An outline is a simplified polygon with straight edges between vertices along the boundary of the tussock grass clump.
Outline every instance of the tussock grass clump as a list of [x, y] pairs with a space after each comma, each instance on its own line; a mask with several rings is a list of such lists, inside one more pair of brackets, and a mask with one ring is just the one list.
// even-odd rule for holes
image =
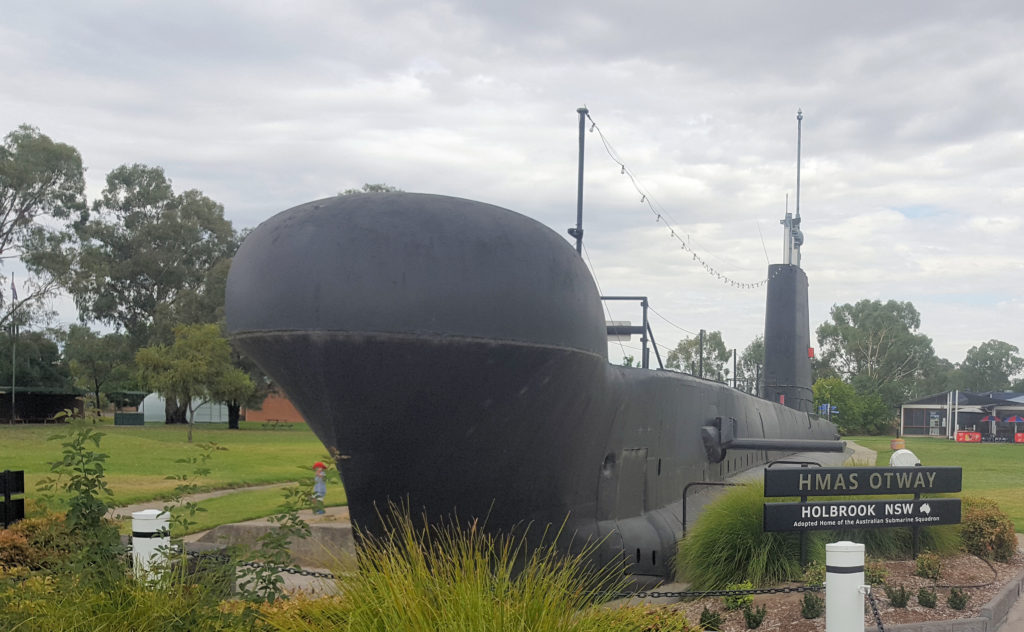
[[691, 582], [694, 590], [723, 590], [728, 584], [748, 581], [758, 588], [801, 577], [802, 571], [799, 562], [799, 541], [797, 535], [782, 533], [764, 533], [763, 527], [764, 484], [756, 483], [731, 488], [707, 507], [694, 527], [681, 542], [676, 558], [676, 576]]
[[100, 630], [107, 632], [165, 631], [220, 632], [264, 629], [252, 626], [252, 621], [221, 612], [219, 608], [220, 595], [202, 586], [174, 577], [154, 584], [136, 580], [122, 568], [105, 569], [103, 577], [94, 576], [86, 580], [69, 572], [51, 573], [36, 573], [21, 581], [0, 583], [0, 629], [24, 632], [93, 632]]
[[[853, 529], [818, 532], [827, 535], [815, 537], [815, 549], [812, 554], [814, 558], [824, 560], [825, 555], [824, 546], [826, 542], [846, 540], [865, 544], [866, 554], [877, 558], [892, 560], [912, 558], [913, 540], [913, 533], [911, 528], [887, 528], [885, 529]], [[946, 525], [942, 526], [924, 527], [920, 530], [920, 549], [930, 551], [940, 556], [947, 556], [956, 554], [962, 548], [957, 525]], [[873, 497], [864, 497], [865, 500]]]
[[629, 613], [615, 615], [615, 611], [587, 609], [605, 596], [605, 592], [623, 589], [623, 566], [595, 569], [587, 562], [593, 546], [576, 556], [565, 556], [553, 543], [561, 533], [546, 534], [540, 546], [528, 546], [527, 535], [511, 536], [489, 534], [475, 523], [466, 529], [451, 525], [444, 527], [419, 527], [404, 513], [392, 510], [384, 536], [363, 535], [358, 571], [341, 575], [337, 581], [341, 598], [306, 602], [299, 607], [267, 615], [267, 621], [277, 629], [286, 632], [333, 630], [432, 632], [439, 630], [486, 632], [548, 631], [585, 632], [608, 629], [609, 617], [628, 617]]

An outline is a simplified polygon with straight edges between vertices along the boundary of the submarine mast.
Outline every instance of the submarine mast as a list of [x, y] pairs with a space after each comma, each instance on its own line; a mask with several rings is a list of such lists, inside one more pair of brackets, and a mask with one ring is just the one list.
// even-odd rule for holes
[[813, 412], [813, 394], [811, 378], [811, 360], [814, 354], [810, 344], [807, 276], [800, 266], [801, 260], [800, 248], [804, 240], [800, 225], [800, 172], [803, 110], [798, 110], [797, 179], [795, 216], [787, 210], [784, 219], [780, 221], [784, 228], [783, 264], [769, 265], [766, 304], [765, 331], [765, 398], [802, 412]]

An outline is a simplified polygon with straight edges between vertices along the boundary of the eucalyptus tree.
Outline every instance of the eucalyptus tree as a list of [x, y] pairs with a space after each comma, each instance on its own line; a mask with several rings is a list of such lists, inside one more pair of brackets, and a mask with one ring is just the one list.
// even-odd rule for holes
[[712, 380], [723, 382], [727, 379], [731, 371], [728, 363], [732, 356], [724, 342], [720, 331], [713, 331], [704, 335], [703, 348], [699, 337], [688, 338], [679, 342], [675, 348], [668, 353], [665, 363], [666, 367], [678, 370], [695, 375], [699, 375]]
[[888, 407], [898, 405], [914, 390], [914, 385], [935, 357], [931, 339], [919, 331], [920, 315], [911, 302], [869, 300], [865, 299], [854, 304], [834, 305], [831, 311], [831, 319], [818, 327], [817, 332], [823, 367], [818, 375], [833, 374], [851, 384], [862, 394], [878, 394]]
[[[22, 125], [6, 135], [0, 145], [0, 253], [1, 261], [13, 257], [23, 257], [33, 275], [18, 282], [0, 271], [0, 327], [5, 327], [15, 321], [23, 325], [46, 315], [46, 301], [60, 291], [59, 279], [50, 270], [31, 266], [33, 258], [47, 258], [66, 250], [66, 239], [60, 228], [69, 223], [81, 222], [86, 209], [84, 171], [80, 153], [70, 145], [54, 141], [35, 127]], [[20, 288], [7, 294], [7, 287]]]

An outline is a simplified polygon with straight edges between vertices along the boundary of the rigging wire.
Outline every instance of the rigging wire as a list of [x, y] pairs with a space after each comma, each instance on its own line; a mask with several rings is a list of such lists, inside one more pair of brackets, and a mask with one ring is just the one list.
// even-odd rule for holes
[[756, 222], [762, 246], [766, 258], [766, 262], [770, 267], [771, 263], [770, 260], [761, 228], [760, 223]]
[[[592, 262], [588, 251], [585, 245], [581, 243], [583, 253], [586, 259], [599, 294], [599, 295], [603, 295], [600, 284], [597, 277], [596, 270]], [[612, 321], [613, 319], [611, 315], [610, 308], [607, 301], [601, 301], [605, 311], [608, 321]], [[627, 353], [621, 340], [617, 340], [624, 357]]]
[[682, 251], [689, 253], [694, 261], [698, 262], [708, 274], [730, 286], [743, 289], [755, 289], [766, 284], [771, 279], [763, 279], [757, 282], [751, 283], [737, 281], [723, 274], [708, 262], [706, 258], [697, 253], [691, 245], [689, 235], [685, 238], [673, 227], [676, 223], [671, 214], [646, 191], [640, 184], [637, 176], [626, 165], [588, 112], [586, 116], [591, 123], [589, 132], [597, 132], [606, 153], [620, 168], [620, 174], [628, 177], [635, 190], [641, 195], [640, 202], [648, 207], [654, 216], [656, 222], [665, 224], [669, 231], [670, 237], [678, 242]]
[[667, 323], [673, 327], [691, 335], [695, 336], [699, 334], [678, 325], [667, 318], [661, 314], [659, 312], [649, 305], [648, 306], [648, 310], [652, 312]]

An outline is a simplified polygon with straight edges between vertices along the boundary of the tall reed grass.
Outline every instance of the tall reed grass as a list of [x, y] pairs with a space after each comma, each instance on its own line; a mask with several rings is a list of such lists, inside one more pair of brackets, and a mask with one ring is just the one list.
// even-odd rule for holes
[[[766, 586], [789, 580], [799, 579], [801, 575], [798, 533], [767, 533], [763, 531], [764, 488], [761, 482], [731, 488], [708, 506], [694, 527], [680, 544], [676, 558], [676, 576], [691, 582], [696, 589], [715, 590], [734, 582], [749, 581], [756, 586]], [[843, 540], [864, 543], [867, 555], [884, 559], [909, 559], [912, 554], [912, 530], [908, 528], [889, 528], [885, 529], [856, 529], [807, 532], [809, 561], [825, 562], [825, 543]], [[919, 551], [930, 551], [940, 555], [951, 555], [961, 549], [961, 538], [956, 525], [921, 528]], [[850, 497], [814, 498], [814, 500], [851, 500]], [[858, 497], [854, 500], [867, 500], [873, 497]], [[777, 498], [769, 501], [794, 500]]]
[[[392, 512], [384, 537], [364, 536], [358, 572], [340, 575], [337, 583], [341, 597], [319, 600], [302, 600], [268, 609], [266, 621], [281, 632], [320, 632], [327, 630], [370, 632], [596, 632], [643, 630], [645, 617], [634, 609], [608, 610], [594, 607], [602, 598], [625, 587], [622, 565], [595, 568], [588, 560], [595, 547], [586, 547], [579, 555], [565, 556], [554, 544], [561, 534], [554, 530], [545, 533], [540, 546], [526, 532], [518, 535], [493, 535], [475, 523], [465, 530], [453, 525], [442, 527], [420, 527], [404, 513]], [[687, 623], [682, 621], [676, 629], [687, 630]]]
[[675, 562], [677, 578], [688, 580], [696, 590], [723, 590], [728, 584], [748, 581], [758, 588], [801, 577], [802, 571], [799, 564], [799, 540], [796, 535], [787, 533], [767, 533], [763, 531], [762, 507], [765, 499], [763, 484], [757, 483], [731, 488], [706, 507], [699, 520], [680, 543]]

